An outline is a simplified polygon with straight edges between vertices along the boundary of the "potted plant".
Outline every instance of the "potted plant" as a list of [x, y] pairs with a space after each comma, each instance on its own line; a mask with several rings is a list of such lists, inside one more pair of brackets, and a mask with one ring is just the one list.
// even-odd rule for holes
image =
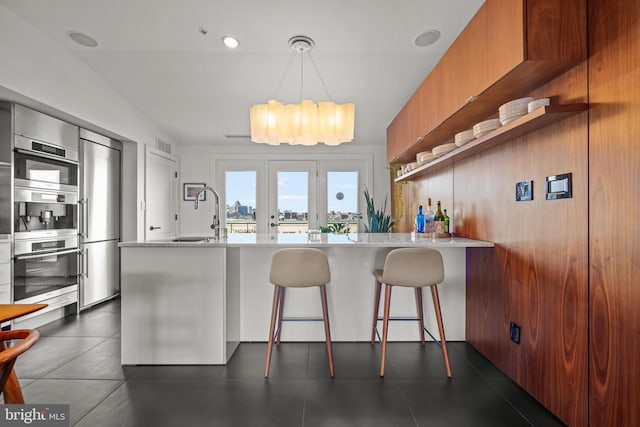
[[390, 215], [386, 214], [387, 206], [387, 200], [386, 197], [382, 209], [375, 209], [374, 200], [370, 195], [367, 188], [365, 186], [364, 193], [367, 205], [367, 221], [364, 225], [365, 232], [372, 233], [381, 233], [390, 232], [394, 223]]
[[348, 224], [344, 223], [336, 223], [325, 226], [319, 226], [321, 233], [347, 234], [349, 233], [349, 231]]

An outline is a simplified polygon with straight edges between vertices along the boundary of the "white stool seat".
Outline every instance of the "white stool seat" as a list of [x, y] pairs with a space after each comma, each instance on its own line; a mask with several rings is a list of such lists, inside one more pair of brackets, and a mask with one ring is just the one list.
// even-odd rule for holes
[[424, 345], [424, 316], [423, 311], [422, 288], [428, 285], [431, 289], [434, 307], [440, 335], [440, 343], [443, 353], [447, 376], [451, 378], [451, 372], [437, 288], [437, 284], [444, 282], [444, 268], [441, 254], [437, 250], [430, 248], [403, 248], [390, 251], [386, 257], [383, 270], [377, 270], [373, 271], [376, 287], [371, 342], [375, 343], [381, 287], [385, 283], [385, 293], [383, 323], [382, 350], [380, 376], [384, 377], [387, 349], [388, 324], [391, 319], [389, 315], [390, 309], [391, 291], [393, 286], [411, 287], [415, 288], [417, 315], [416, 319], [419, 323], [421, 345]]
[[265, 367], [265, 378], [268, 378], [273, 344], [280, 345], [282, 322], [290, 320], [283, 316], [285, 289], [318, 286], [320, 290], [324, 324], [330, 375], [334, 378], [334, 366], [327, 301], [326, 286], [331, 280], [330, 268], [326, 254], [319, 249], [307, 248], [291, 248], [277, 251], [272, 258], [270, 273], [270, 282], [275, 286], [271, 318], [269, 337]]

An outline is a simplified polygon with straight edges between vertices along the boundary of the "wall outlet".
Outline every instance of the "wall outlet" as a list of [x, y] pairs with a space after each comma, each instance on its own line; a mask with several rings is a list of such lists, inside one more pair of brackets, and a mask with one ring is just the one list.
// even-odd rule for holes
[[520, 344], [520, 341], [521, 327], [513, 322], [510, 322], [510, 340], [516, 344]]

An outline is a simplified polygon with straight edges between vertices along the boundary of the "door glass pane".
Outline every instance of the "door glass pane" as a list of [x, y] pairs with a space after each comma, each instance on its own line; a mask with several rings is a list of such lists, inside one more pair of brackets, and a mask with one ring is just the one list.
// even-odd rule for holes
[[308, 197], [309, 176], [308, 172], [278, 171], [277, 174], [277, 200], [278, 226], [278, 232], [283, 233], [298, 233], [308, 231], [309, 227], [309, 195]]
[[355, 215], [358, 211], [358, 172], [354, 171], [329, 171], [327, 174], [327, 225], [331, 227], [335, 227], [339, 229], [348, 228], [350, 232], [357, 232], [358, 224], [357, 219]]
[[256, 233], [256, 171], [227, 171], [225, 174], [225, 180], [226, 186], [225, 190], [226, 198], [225, 202], [226, 212], [226, 226], [229, 233]]

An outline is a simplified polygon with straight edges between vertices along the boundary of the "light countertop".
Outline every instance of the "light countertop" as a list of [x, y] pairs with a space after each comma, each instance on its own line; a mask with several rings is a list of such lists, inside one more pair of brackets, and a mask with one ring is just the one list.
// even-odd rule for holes
[[[417, 236], [413, 233], [365, 233], [337, 234], [325, 233], [319, 234], [297, 233], [265, 234], [241, 233], [234, 233], [219, 241], [182, 241], [176, 242], [173, 238], [150, 241], [129, 241], [120, 243], [119, 247], [333, 247], [344, 246], [371, 247], [414, 247], [418, 246], [439, 247], [495, 247], [493, 242], [456, 237], [435, 239], [421, 236]], [[195, 236], [180, 236], [186, 238]]]

